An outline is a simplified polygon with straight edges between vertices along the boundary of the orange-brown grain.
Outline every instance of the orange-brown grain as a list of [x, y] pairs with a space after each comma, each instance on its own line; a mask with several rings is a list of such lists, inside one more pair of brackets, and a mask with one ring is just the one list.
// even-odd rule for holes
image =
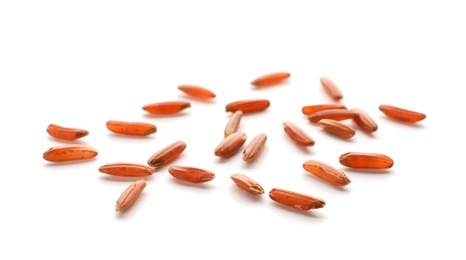
[[329, 110], [325, 110], [316, 112], [308, 116], [308, 120], [313, 123], [317, 123], [322, 119], [331, 119], [339, 121], [356, 117], [357, 115], [358, 114], [353, 111], [352, 111], [345, 109], [333, 109]]
[[137, 122], [133, 122], [117, 121], [111, 120], [106, 123], [106, 125], [107, 129], [114, 133], [123, 135], [140, 136], [146, 136], [151, 134], [156, 133], [157, 129], [155, 125], [149, 123]]
[[315, 142], [307, 133], [298, 126], [295, 124], [289, 121], [285, 121], [282, 125], [285, 131], [290, 138], [297, 144], [301, 146], [306, 146], [310, 147], [314, 146]]
[[230, 177], [239, 188], [251, 194], [258, 195], [262, 195], [264, 192], [264, 190], [260, 184], [251, 178], [245, 175], [241, 174], [234, 174], [230, 176]]
[[228, 104], [227, 104], [225, 108], [226, 112], [234, 112], [240, 110], [244, 113], [242, 114], [258, 112], [262, 111], [266, 109], [270, 106], [270, 101], [266, 99], [254, 99], [252, 100], [243, 100], [232, 102]]
[[147, 164], [150, 166], [158, 168], [162, 167], [173, 161], [180, 156], [180, 154], [184, 151], [186, 147], [186, 143], [182, 141], [177, 141], [161, 149], [152, 155], [148, 160]]
[[161, 102], [149, 104], [143, 106], [142, 109], [145, 110], [151, 114], [156, 115], [169, 115], [176, 114], [192, 106], [191, 105], [190, 103], [185, 101], [170, 101], [168, 102]]
[[213, 172], [198, 168], [193, 167], [181, 166], [170, 166], [168, 169], [169, 172], [174, 178], [189, 182], [196, 183], [207, 182], [212, 180], [215, 178], [215, 174]]
[[295, 208], [301, 210], [308, 210], [322, 208], [326, 205], [325, 201], [319, 198], [299, 193], [287, 190], [277, 188], [273, 188], [269, 193], [269, 197], [273, 200], [283, 205]]
[[302, 107], [302, 113], [305, 115], [310, 115], [317, 112], [326, 110], [335, 109], [347, 109], [345, 105], [341, 104], [319, 104], [315, 105], [311, 105]]
[[47, 128], [46, 130], [49, 135], [57, 139], [65, 140], [69, 141], [73, 141], [88, 135], [90, 133], [86, 130], [74, 128], [71, 128], [59, 126], [54, 124], [50, 124]]
[[330, 119], [323, 119], [318, 122], [318, 126], [322, 127], [325, 131], [341, 138], [348, 139], [354, 136], [356, 132], [353, 128], [338, 121]]
[[146, 181], [142, 179], [134, 182], [126, 188], [124, 192], [122, 193], [117, 201], [115, 206], [115, 210], [121, 212], [126, 210], [131, 206], [134, 204], [134, 203], [139, 197], [142, 192], [146, 186]]
[[344, 172], [322, 162], [314, 160], [309, 160], [303, 163], [303, 168], [310, 173], [327, 182], [335, 186], [343, 186], [348, 185], [351, 181]]
[[256, 159], [263, 149], [264, 148], [267, 137], [264, 133], [260, 133], [262, 134], [259, 134], [248, 144], [243, 152], [242, 156], [242, 160], [250, 162]]
[[152, 175], [155, 171], [156, 170], [152, 167], [146, 165], [131, 163], [110, 163], [102, 166], [97, 169], [101, 172], [107, 174], [116, 176], [133, 177], [144, 177]]
[[331, 97], [335, 100], [339, 100], [343, 98], [343, 95], [339, 89], [333, 81], [325, 77], [321, 77], [320, 80], [321, 84], [330, 97]]
[[203, 100], [207, 100], [215, 98], [217, 96], [212, 91], [208, 90], [208, 89], [193, 85], [182, 85], [178, 86], [178, 89], [182, 91], [188, 95], [195, 98]]
[[92, 147], [87, 145], [65, 145], [53, 147], [43, 153], [43, 158], [48, 161], [53, 162], [65, 162], [91, 159], [97, 156], [98, 152]]
[[387, 117], [394, 119], [401, 122], [410, 123], [415, 123], [420, 121], [426, 118], [426, 115], [422, 113], [390, 105], [383, 104], [379, 106], [379, 110], [384, 113]]
[[390, 168], [394, 165], [394, 161], [389, 156], [382, 154], [374, 153], [352, 152], [342, 154], [339, 158], [339, 162], [343, 165], [347, 167], [353, 168], [370, 169], [386, 169]]
[[237, 131], [238, 128], [243, 114], [244, 113], [240, 110], [236, 111], [231, 115], [231, 116], [224, 130], [224, 137], [226, 137], [231, 134]]
[[284, 81], [289, 78], [291, 74], [287, 72], [278, 72], [274, 73], [268, 74], [257, 78], [250, 83], [256, 87], [265, 87], [275, 85], [280, 83]]
[[367, 133], [372, 133], [378, 130], [378, 126], [374, 120], [364, 111], [360, 108], [353, 108], [350, 110], [358, 114], [353, 118], [354, 122], [358, 125], [360, 129]]
[[236, 153], [241, 147], [245, 142], [247, 138], [246, 134], [241, 132], [237, 132], [231, 134], [223, 139], [220, 143], [215, 149], [214, 154], [219, 157], [226, 158], [230, 157]]

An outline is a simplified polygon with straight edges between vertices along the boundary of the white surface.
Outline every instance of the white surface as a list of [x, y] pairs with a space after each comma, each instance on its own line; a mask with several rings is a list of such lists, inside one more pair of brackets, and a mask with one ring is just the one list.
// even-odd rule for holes
[[[171, 1], [167, 3], [148, 1], [1, 1], [0, 6], [0, 73], [2, 124], [2, 162], [0, 238], [2, 242], [0, 259], [259, 259], [418, 259], [428, 256], [438, 259], [464, 259], [464, 201], [465, 195], [463, 111], [462, 96], [465, 80], [466, 41], [464, 36], [466, 17], [460, 1], [439, 1], [435, 4], [422, 1], [391, 1], [381, 5], [370, 1], [237, 1], [226, 4], [219, 1]], [[102, 164], [121, 161], [144, 163], [155, 151], [176, 140], [184, 140], [188, 147], [175, 164], [204, 168], [217, 173], [214, 180], [203, 185], [185, 185], [174, 180], [165, 168], [150, 176], [142, 196], [126, 214], [114, 212], [115, 201], [132, 180], [112, 178], [97, 171]], [[358, 130], [352, 141], [343, 141], [327, 134], [307, 121], [301, 113], [301, 106], [331, 102], [318, 83], [321, 76], [330, 77], [341, 88], [346, 106], [363, 108], [378, 122], [379, 129], [372, 138]], [[223, 108], [229, 101], [266, 97], [272, 104], [266, 112], [243, 117], [240, 130], [248, 134], [248, 142], [258, 133], [267, 133], [267, 146], [258, 161], [250, 165], [243, 162], [239, 153], [223, 163], [213, 155], [214, 149], [221, 140], [228, 117]], [[50, 138], [44, 130], [51, 123], [90, 130], [90, 135], [78, 142], [96, 147], [100, 154], [92, 161], [59, 165], [42, 160], [42, 152], [62, 142]], [[191, 100], [175, 88], [181, 84], [198, 84], [217, 93], [215, 101], [207, 103], [192, 100], [192, 107], [179, 116], [158, 118], [149, 116], [141, 108], [144, 104], [173, 100]], [[384, 174], [364, 173], [345, 168], [338, 163], [338, 155], [349, 151], [378, 152], [392, 156], [395, 166]], [[328, 203], [323, 209], [301, 213], [278, 206], [266, 194], [275, 186], [319, 197]], [[321, 160], [345, 171], [352, 181], [346, 188], [338, 190], [303, 171], [302, 163], [310, 159]], [[140, 121], [157, 124], [158, 133], [146, 138], [131, 138], [111, 134], [104, 125], [107, 120]], [[415, 127], [389, 121], [377, 108], [382, 102], [426, 113], [427, 118]], [[305, 151], [294, 145], [285, 134], [281, 125], [286, 120], [296, 122], [316, 140], [315, 146]], [[267, 193], [258, 198], [249, 196], [235, 186], [229, 176], [235, 173], [247, 174], [262, 184]], [[292, 74], [288, 83], [260, 90], [253, 89], [249, 82], [260, 75], [285, 70]]]

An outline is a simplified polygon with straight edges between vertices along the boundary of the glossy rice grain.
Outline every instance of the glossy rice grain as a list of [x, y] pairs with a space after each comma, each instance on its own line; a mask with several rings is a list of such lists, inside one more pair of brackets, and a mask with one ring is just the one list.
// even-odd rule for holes
[[275, 85], [281, 83], [290, 77], [291, 74], [287, 72], [278, 72], [274, 73], [268, 74], [257, 78], [251, 82], [252, 85], [256, 87], [265, 87]]
[[285, 131], [290, 138], [297, 144], [301, 146], [305, 146], [310, 147], [314, 146], [315, 142], [307, 133], [298, 126], [295, 124], [289, 121], [285, 121], [282, 125]]
[[156, 133], [157, 129], [155, 125], [147, 123], [139, 122], [133, 122], [117, 121], [111, 120], [106, 123], [106, 125], [107, 129], [114, 133], [123, 135], [138, 136], [146, 136], [151, 134]]
[[142, 109], [154, 115], [171, 115], [179, 113], [184, 110], [192, 106], [189, 102], [181, 101], [171, 101], [169, 102], [163, 102], [148, 104], [143, 106]]
[[93, 147], [86, 145], [65, 145], [53, 147], [43, 153], [43, 158], [48, 161], [53, 162], [66, 162], [84, 160], [92, 159], [98, 155], [98, 153]]
[[115, 206], [115, 210], [121, 212], [127, 210], [128, 208], [134, 204], [134, 203], [140, 196], [146, 186], [146, 181], [144, 180], [139, 180], [134, 182], [126, 188], [124, 192], [122, 193], [117, 201]]
[[178, 86], [178, 89], [182, 91], [188, 95], [195, 98], [203, 100], [209, 100], [214, 98], [217, 96], [212, 91], [208, 90], [208, 89], [193, 85], [182, 85]]
[[264, 133], [260, 133], [262, 134], [259, 134], [248, 144], [243, 152], [242, 156], [242, 160], [245, 161], [249, 162], [255, 160], [259, 155], [263, 149], [265, 145], [267, 138], [267, 137]]
[[182, 141], [177, 141], [161, 149], [152, 155], [148, 160], [147, 164], [150, 166], [158, 168], [162, 167], [173, 161], [180, 156], [180, 154], [184, 151], [186, 147], [186, 143]]
[[326, 204], [325, 201], [319, 198], [299, 193], [287, 190], [277, 188], [273, 188], [269, 193], [269, 197], [273, 200], [283, 205], [291, 207], [296, 209], [303, 210], [307, 210], [323, 208]]
[[351, 152], [342, 154], [339, 158], [339, 163], [347, 167], [353, 168], [368, 169], [386, 169], [390, 168], [394, 165], [394, 161], [388, 156], [383, 154], [373, 153]]
[[311, 105], [302, 107], [302, 113], [305, 115], [310, 115], [317, 112], [326, 110], [337, 109], [347, 109], [345, 105], [336, 103], [334, 104], [323, 104]]
[[356, 112], [345, 109], [332, 109], [330, 110], [325, 110], [316, 112], [308, 116], [308, 120], [313, 123], [318, 123], [320, 120], [325, 119], [331, 119], [339, 121], [353, 118], [357, 116]]
[[260, 184], [251, 178], [245, 175], [241, 174], [234, 174], [230, 176], [230, 177], [239, 188], [251, 194], [256, 195], [260, 195], [264, 194], [264, 190]]
[[389, 105], [384, 104], [379, 106], [379, 110], [384, 113], [387, 117], [394, 119], [401, 122], [410, 123], [415, 123], [424, 120], [426, 117], [426, 115], [422, 113], [390, 105]]
[[144, 177], [152, 175], [155, 171], [156, 170], [152, 167], [145, 165], [138, 164], [132, 163], [110, 163], [102, 166], [98, 168], [99, 172], [101, 172], [107, 174], [116, 176], [133, 177]]
[[346, 139], [352, 138], [355, 134], [356, 133], [354, 129], [353, 128], [338, 121], [330, 119], [323, 119], [318, 122], [318, 125], [324, 129], [325, 131], [341, 138]]
[[322, 162], [314, 160], [309, 160], [303, 163], [303, 167], [305, 170], [323, 180], [335, 186], [343, 186], [347, 185], [351, 182], [347, 175], [342, 171]]
[[231, 115], [231, 116], [224, 130], [224, 137], [226, 137], [231, 134], [237, 131], [238, 128], [243, 114], [244, 113], [240, 110], [236, 111]]
[[339, 100], [343, 98], [343, 95], [340, 90], [333, 81], [325, 77], [321, 77], [320, 80], [321, 84], [329, 96], [333, 98], [335, 100]]
[[378, 126], [374, 120], [364, 111], [360, 108], [353, 108], [350, 110], [358, 114], [353, 118], [354, 122], [358, 125], [360, 129], [367, 133], [372, 133], [378, 130]]
[[198, 168], [193, 167], [181, 166], [170, 166], [168, 169], [169, 172], [174, 178], [185, 181], [195, 183], [207, 182], [212, 180], [215, 178], [215, 174], [213, 172]]
[[244, 113], [242, 114], [250, 113], [259, 112], [267, 109], [270, 105], [270, 101], [266, 99], [254, 99], [252, 100], [243, 100], [232, 102], [228, 104], [227, 104], [225, 108], [226, 112], [234, 112], [240, 110]]
[[243, 145], [247, 139], [247, 135], [241, 132], [238, 132], [231, 134], [223, 139], [220, 143], [215, 149], [214, 154], [219, 157], [226, 158], [230, 157], [236, 153]]
[[47, 128], [46, 130], [49, 135], [57, 139], [71, 141], [73, 141], [88, 135], [89, 133], [87, 130], [75, 128], [71, 128], [59, 126], [54, 124], [50, 124]]

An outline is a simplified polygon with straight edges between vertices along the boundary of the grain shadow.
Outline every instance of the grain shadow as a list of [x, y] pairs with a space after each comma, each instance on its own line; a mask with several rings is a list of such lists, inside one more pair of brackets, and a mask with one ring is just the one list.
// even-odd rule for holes
[[411, 123], [406, 122], [390, 118], [386, 116], [381, 116], [381, 118], [387, 122], [393, 122], [397, 124], [406, 126], [412, 128], [422, 129], [426, 126], [419, 122]]
[[155, 139], [157, 137], [153, 135], [156, 133], [150, 135], [142, 136], [138, 136], [128, 135], [112, 133], [107, 133], [107, 136], [111, 138], [118, 139], [124, 139], [141, 140]]
[[186, 94], [180, 94], [177, 96], [181, 99], [188, 99], [190, 101], [201, 104], [214, 104], [216, 103], [215, 98], [210, 99], [206, 100], [207, 99], [202, 99], [190, 96]]
[[392, 170], [390, 169], [372, 169], [354, 168], [345, 168], [344, 170], [347, 172], [357, 173], [366, 174], [388, 174], [392, 173]]
[[373, 132], [367, 132], [363, 130], [359, 127], [358, 127], [354, 129], [357, 129], [357, 132], [361, 132], [362, 133], [366, 136], [372, 139], [377, 139], [377, 137], [375, 133]]
[[277, 88], [282, 88], [291, 85], [290, 81], [289, 80], [285, 80], [281, 82], [268, 86], [260, 86], [262, 87], [255, 86], [251, 84], [250, 83], [251, 87], [250, 89], [253, 91], [262, 91], [273, 90]]
[[[82, 145], [88, 145], [89, 143], [81, 138], [76, 140], [64, 140], [52, 137], [53, 136], [48, 136], [48, 140], [59, 143]], [[85, 138], [84, 136], [83, 138]]]
[[231, 161], [233, 157], [238, 156], [236, 155], [240, 153], [239, 152], [235, 152], [235, 153], [229, 156], [218, 157], [217, 162], [222, 164], [228, 162], [230, 159]]
[[315, 219], [323, 219], [323, 217], [319, 214], [313, 210], [300, 210], [289, 206], [283, 205], [279, 203], [273, 201], [271, 202], [275, 208], [282, 210], [285, 212], [289, 212], [291, 213], [300, 215]]
[[330, 137], [331, 138], [332, 138], [343, 141], [348, 143], [352, 143], [355, 142], [354, 139], [356, 135], [356, 132], [355, 135], [350, 138], [343, 138], [328, 132], [322, 129], [321, 128], [321, 132], [326, 135]]
[[[309, 178], [316, 180], [318, 182], [322, 183], [322, 184], [337, 190], [344, 192], [349, 192], [347, 188], [346, 190], [346, 186], [337, 186], [330, 183], [318, 177], [313, 174], [308, 172], [304, 172], [303, 174], [308, 176], [306, 177]], [[350, 184], [349, 182], [348, 186]]]
[[69, 165], [74, 165], [78, 164], [89, 163], [97, 160], [97, 158], [90, 158], [92, 159], [87, 159], [77, 160], [65, 162], [48, 162], [44, 165], [47, 167], [55, 167]]
[[246, 191], [243, 190], [233, 183], [231, 186], [231, 192], [234, 196], [239, 198], [243, 200], [255, 202], [259, 202], [264, 200], [263, 197], [265, 195], [257, 195], [251, 194]]
[[100, 179], [105, 181], [120, 182], [133, 182], [137, 181], [141, 179], [148, 181], [153, 175], [145, 176], [138, 176], [140, 177], [132, 176], [120, 176], [110, 175], [103, 173], [101, 173]]
[[144, 114], [144, 117], [150, 119], [155, 119], [153, 118], [162, 119], [178, 118], [188, 116], [191, 114], [189, 113], [187, 113], [183, 111], [175, 114], [161, 115], [157, 115], [148, 113]]
[[285, 132], [285, 139], [288, 139], [288, 141], [294, 148], [299, 150], [303, 153], [308, 154], [306, 155], [311, 155], [313, 152], [311, 148], [314, 146], [303, 146], [296, 143], [292, 140], [289, 137]]
[[173, 177], [170, 181], [175, 184], [187, 187], [192, 187], [198, 189], [202, 189], [206, 190], [213, 189], [213, 186], [209, 185], [207, 182], [203, 183], [193, 183], [186, 181], [180, 180]]

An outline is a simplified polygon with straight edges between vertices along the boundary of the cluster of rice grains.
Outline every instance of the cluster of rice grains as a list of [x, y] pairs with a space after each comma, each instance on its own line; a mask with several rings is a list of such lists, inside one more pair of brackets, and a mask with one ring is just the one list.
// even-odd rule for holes
[[[146, 182], [143, 178], [152, 175], [158, 168], [169, 166], [168, 171], [174, 178], [191, 183], [199, 183], [211, 181], [215, 178], [215, 174], [209, 170], [172, 164], [186, 148], [186, 143], [182, 141], [176, 141], [148, 156], [147, 164], [125, 163], [109, 163], [97, 168], [100, 172], [116, 176], [139, 177], [140, 179], [132, 183], [125, 189], [117, 200], [115, 207], [115, 211], [123, 211], [127, 209], [135, 202], [146, 186]], [[352, 127], [343, 122], [351, 119], [363, 131], [370, 134], [377, 131], [378, 127], [375, 121], [361, 108], [349, 108], [337, 102], [343, 98], [343, 94], [333, 81], [322, 76], [320, 82], [325, 91], [335, 102], [309, 105], [302, 107], [302, 112], [312, 124], [316, 125], [338, 138], [347, 139], [352, 138], [356, 132]], [[225, 107], [226, 112], [231, 112], [231, 116], [225, 127], [224, 138], [214, 150], [214, 155], [223, 158], [228, 158], [240, 151], [248, 138], [246, 134], [237, 131], [243, 115], [249, 113], [256, 113], [267, 109], [271, 105], [268, 99], [250, 99], [230, 102]], [[339, 163], [346, 167], [357, 169], [387, 169], [392, 167], [394, 163], [388, 155], [369, 152], [347, 152], [339, 156]], [[87, 145], [69, 144], [53, 147], [43, 153], [43, 159], [55, 163], [89, 160], [99, 155], [97, 150]], [[324, 207], [326, 203], [323, 199], [287, 189], [274, 188], [269, 191], [269, 197], [276, 202], [300, 210], [316, 209]], [[333, 186], [345, 186], [351, 182], [347, 175], [342, 171], [326, 163], [315, 160], [308, 160], [303, 163], [303, 169]], [[116, 134], [134, 136], [145, 136], [156, 133], [157, 127], [151, 123], [139, 122], [109, 121], [106, 124], [108, 130]], [[401, 123], [413, 124], [426, 118], [425, 114], [386, 104], [381, 104], [378, 109], [387, 116]], [[172, 115], [177, 114], [190, 107], [191, 103], [184, 101], [170, 101], [144, 105], [142, 109], [153, 115]], [[46, 130], [53, 137], [59, 140], [72, 141], [85, 137], [90, 133], [86, 130], [50, 124]], [[287, 121], [282, 124], [285, 132], [296, 145], [304, 147], [312, 147], [315, 143], [314, 139], [293, 122]], [[236, 186], [254, 196], [264, 195], [264, 188], [256, 181], [245, 175], [237, 173], [230, 176]], [[266, 133], [261, 133], [254, 137], [246, 146], [243, 151], [242, 157], [243, 161], [253, 161], [259, 156], [267, 140]], [[251, 85], [257, 88], [263, 88], [279, 84], [291, 77], [289, 72], [279, 72], [262, 76], [252, 81]], [[217, 97], [212, 91], [195, 85], [182, 85], [177, 88], [192, 98], [200, 100], [209, 100]]]

